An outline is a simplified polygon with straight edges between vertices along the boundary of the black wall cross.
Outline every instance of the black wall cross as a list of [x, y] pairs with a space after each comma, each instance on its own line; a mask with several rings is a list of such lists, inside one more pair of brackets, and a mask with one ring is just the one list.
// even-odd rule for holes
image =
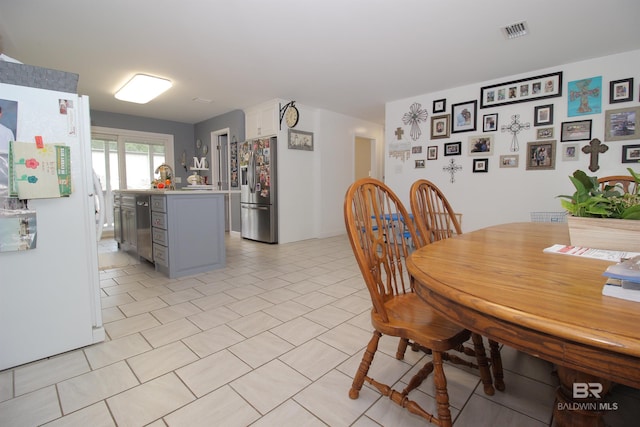
[[596, 172], [599, 168], [598, 162], [600, 153], [604, 153], [610, 148], [606, 145], [601, 143], [599, 139], [595, 138], [589, 142], [589, 145], [582, 147], [582, 152], [586, 154], [590, 154], [590, 158], [589, 171]]

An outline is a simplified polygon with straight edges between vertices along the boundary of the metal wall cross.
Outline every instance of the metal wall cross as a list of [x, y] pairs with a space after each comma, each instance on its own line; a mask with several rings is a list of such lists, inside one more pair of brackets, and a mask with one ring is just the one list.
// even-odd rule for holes
[[581, 151], [586, 154], [590, 154], [590, 161], [589, 170], [593, 172], [597, 171], [599, 168], [598, 162], [599, 158], [599, 153], [604, 153], [610, 148], [606, 145], [601, 143], [599, 139], [595, 138], [589, 142], [589, 145], [582, 147]]
[[428, 114], [426, 109], [422, 109], [420, 103], [413, 103], [410, 107], [410, 111], [402, 116], [402, 120], [405, 125], [411, 125], [410, 136], [412, 140], [417, 141], [421, 134], [419, 123], [427, 121]]
[[450, 159], [449, 163], [447, 166], [443, 167], [443, 171], [449, 173], [451, 177], [449, 182], [454, 183], [455, 181], [455, 173], [458, 171], [462, 170], [462, 166], [455, 164], [455, 159]]
[[516, 114], [516, 115], [511, 116], [512, 120], [511, 124], [502, 126], [500, 131], [504, 132], [507, 131], [513, 134], [511, 148], [509, 149], [513, 152], [519, 151], [519, 143], [517, 138], [517, 134], [523, 129], [528, 130], [530, 127], [530, 123], [520, 123], [519, 121], [520, 115]]

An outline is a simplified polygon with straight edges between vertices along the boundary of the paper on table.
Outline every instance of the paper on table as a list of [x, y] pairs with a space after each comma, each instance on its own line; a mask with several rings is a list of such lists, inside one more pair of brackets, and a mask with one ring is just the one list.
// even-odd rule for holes
[[622, 260], [640, 255], [640, 253], [633, 252], [617, 251], [598, 249], [575, 246], [558, 244], [544, 249], [543, 252], [584, 257], [604, 260], [616, 262], [620, 262]]

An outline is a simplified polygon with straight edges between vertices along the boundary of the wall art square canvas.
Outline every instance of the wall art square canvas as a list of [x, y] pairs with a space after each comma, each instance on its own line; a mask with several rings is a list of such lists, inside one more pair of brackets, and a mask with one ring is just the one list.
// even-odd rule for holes
[[569, 117], [593, 114], [600, 114], [602, 111], [602, 76], [594, 77], [568, 82], [568, 115]]

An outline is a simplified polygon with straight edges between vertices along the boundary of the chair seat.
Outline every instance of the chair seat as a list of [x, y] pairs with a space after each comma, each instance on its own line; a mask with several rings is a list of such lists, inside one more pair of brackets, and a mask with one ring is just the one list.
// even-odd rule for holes
[[395, 296], [385, 303], [385, 307], [389, 321], [385, 322], [379, 314], [372, 310], [371, 317], [374, 328], [384, 334], [408, 339], [419, 343], [428, 348], [438, 351], [446, 351], [461, 345], [470, 338], [471, 332], [459, 326], [437, 313], [414, 293], [408, 293]]

